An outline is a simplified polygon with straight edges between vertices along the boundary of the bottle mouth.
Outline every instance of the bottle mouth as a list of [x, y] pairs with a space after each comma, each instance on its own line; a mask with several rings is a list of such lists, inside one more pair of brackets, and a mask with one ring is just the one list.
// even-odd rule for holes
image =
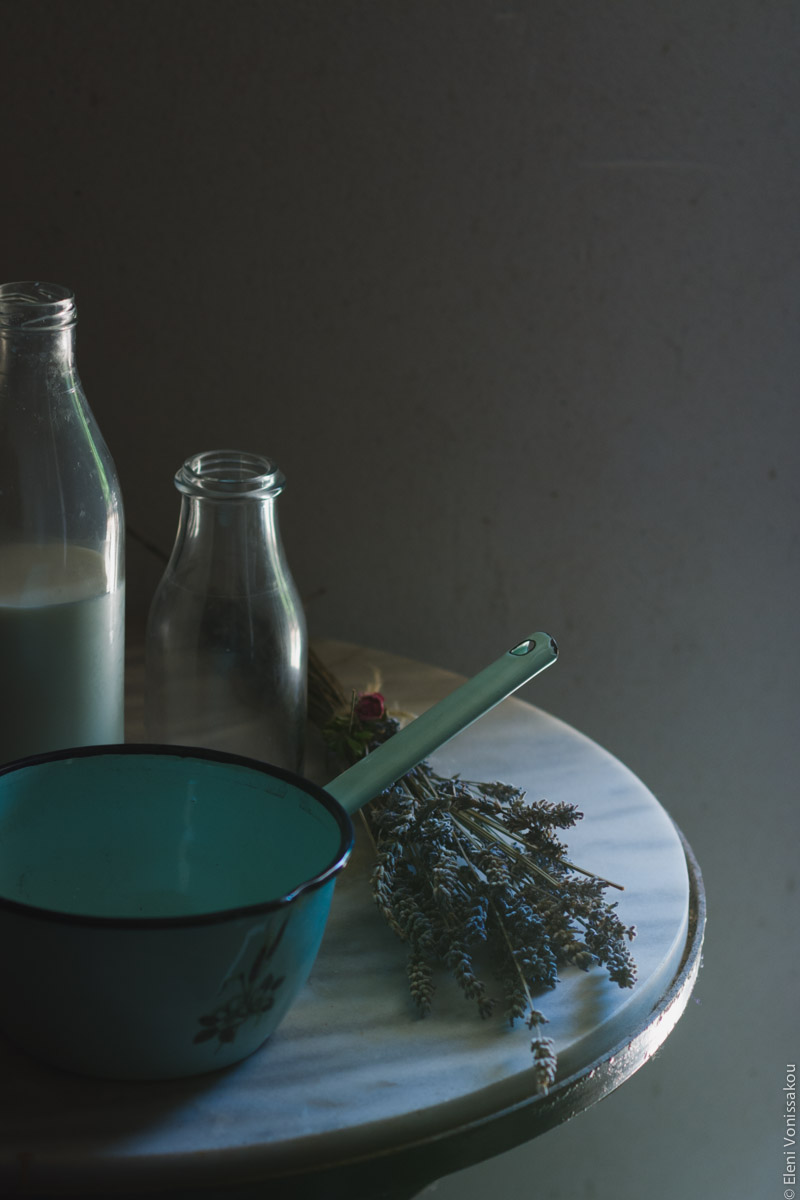
[[196, 454], [187, 459], [175, 475], [175, 486], [183, 494], [190, 496], [224, 499], [254, 497], [277, 496], [283, 489], [286, 479], [271, 459], [262, 455], [238, 450], [216, 450]]
[[50, 332], [70, 329], [77, 323], [77, 312], [74, 293], [68, 288], [62, 285], [36, 281], [24, 281], [0, 285], [0, 331]]

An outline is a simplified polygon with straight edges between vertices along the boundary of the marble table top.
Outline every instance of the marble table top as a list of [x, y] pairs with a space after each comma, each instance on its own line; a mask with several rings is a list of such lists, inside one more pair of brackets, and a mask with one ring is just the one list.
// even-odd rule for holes
[[[0, 1126], [0, 1189], [25, 1186], [31, 1194], [95, 1194], [245, 1185], [264, 1179], [291, 1179], [326, 1166], [386, 1156], [404, 1147], [444, 1145], [453, 1132], [479, 1128], [497, 1114], [531, 1104], [534, 1091], [529, 1064], [529, 1032], [520, 1024], [510, 1029], [501, 1016], [482, 1021], [448, 977], [440, 978], [431, 1015], [419, 1020], [407, 994], [404, 947], [386, 927], [370, 896], [368, 848], [359, 836], [352, 861], [338, 882], [323, 946], [307, 986], [268, 1045], [241, 1064], [197, 1079], [156, 1083], [113, 1083], [66, 1075], [34, 1062], [0, 1038], [0, 1086], [7, 1114]], [[559, 1080], [579, 1076], [647, 1021], [680, 972], [689, 929], [690, 883], [684, 847], [671, 819], [645, 786], [624, 765], [587, 738], [537, 708], [512, 698], [437, 752], [433, 764], [444, 773], [521, 785], [530, 797], [577, 803], [585, 817], [567, 836], [572, 861], [625, 887], [615, 895], [621, 919], [639, 930], [633, 948], [639, 975], [634, 989], [624, 990], [609, 982], [603, 970], [562, 969], [558, 988], [539, 997], [559, 1058]], [[334, 643], [319, 643], [316, 648], [346, 686], [362, 690], [378, 681], [390, 708], [419, 713], [458, 684], [457, 676], [389, 655]], [[135, 736], [140, 715], [135, 696], [127, 717]], [[457, 1168], [444, 1154], [440, 1174]]]

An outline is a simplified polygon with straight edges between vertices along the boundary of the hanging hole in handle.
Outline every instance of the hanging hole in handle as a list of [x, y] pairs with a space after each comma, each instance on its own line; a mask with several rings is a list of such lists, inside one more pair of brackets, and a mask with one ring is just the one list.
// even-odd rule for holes
[[[518, 656], [526, 655], [534, 650], [537, 644], [536, 639], [530, 638], [520, 643], [509, 651], [509, 653]], [[558, 647], [556, 641], [551, 637], [549, 640], [554, 655], [558, 655]]]
[[527, 639], [516, 646], [509, 651], [510, 654], [520, 656], [528, 654], [536, 647], [536, 643], [535, 639]]

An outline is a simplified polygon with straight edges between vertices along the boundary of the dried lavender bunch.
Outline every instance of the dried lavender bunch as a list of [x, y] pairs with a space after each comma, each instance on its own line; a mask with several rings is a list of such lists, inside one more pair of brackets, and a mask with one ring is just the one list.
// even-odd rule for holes
[[[478, 782], [440, 775], [424, 761], [361, 811], [376, 849], [372, 885], [376, 903], [396, 935], [407, 944], [409, 990], [421, 1014], [430, 1010], [434, 992], [434, 967], [444, 965], [484, 1018], [495, 1010], [482, 971], [501, 985], [508, 1021], [525, 1020], [532, 1034], [533, 1069], [538, 1089], [545, 1093], [555, 1077], [557, 1065], [553, 1041], [540, 1033], [547, 1019], [533, 1004], [535, 994], [557, 986], [559, 966], [570, 963], [586, 970], [599, 963], [620, 987], [632, 987], [637, 972], [626, 942], [633, 939], [636, 929], [624, 926], [603, 894], [611, 884], [571, 864], [559, 832], [571, 828], [582, 815], [573, 804], [526, 800], [524, 791], [506, 784]], [[314, 709], [328, 748], [350, 764], [397, 732], [400, 724], [386, 712], [382, 695], [370, 693], [345, 700], [337, 684], [318, 660], [312, 661], [311, 690], [318, 699], [323, 693], [314, 676], [324, 680], [324, 699]]]

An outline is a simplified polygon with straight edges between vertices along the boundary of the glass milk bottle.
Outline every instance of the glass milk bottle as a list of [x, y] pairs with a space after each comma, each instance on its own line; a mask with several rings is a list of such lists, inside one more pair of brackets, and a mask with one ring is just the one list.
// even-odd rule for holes
[[81, 745], [123, 741], [124, 654], [124, 526], [121, 497], [114, 465], [83, 393], [75, 362], [76, 303], [72, 292], [63, 286], [38, 282], [0, 284], [0, 689], [0, 762], [47, 751]]
[[222, 450], [198, 454], [188, 459], [174, 477], [182, 497], [178, 531], [172, 555], [151, 604], [146, 635], [146, 723], [149, 740], [230, 751], [297, 771], [302, 768], [306, 710], [306, 629], [303, 611], [282, 548], [274, 504], [286, 481], [271, 460], [252, 453]]

